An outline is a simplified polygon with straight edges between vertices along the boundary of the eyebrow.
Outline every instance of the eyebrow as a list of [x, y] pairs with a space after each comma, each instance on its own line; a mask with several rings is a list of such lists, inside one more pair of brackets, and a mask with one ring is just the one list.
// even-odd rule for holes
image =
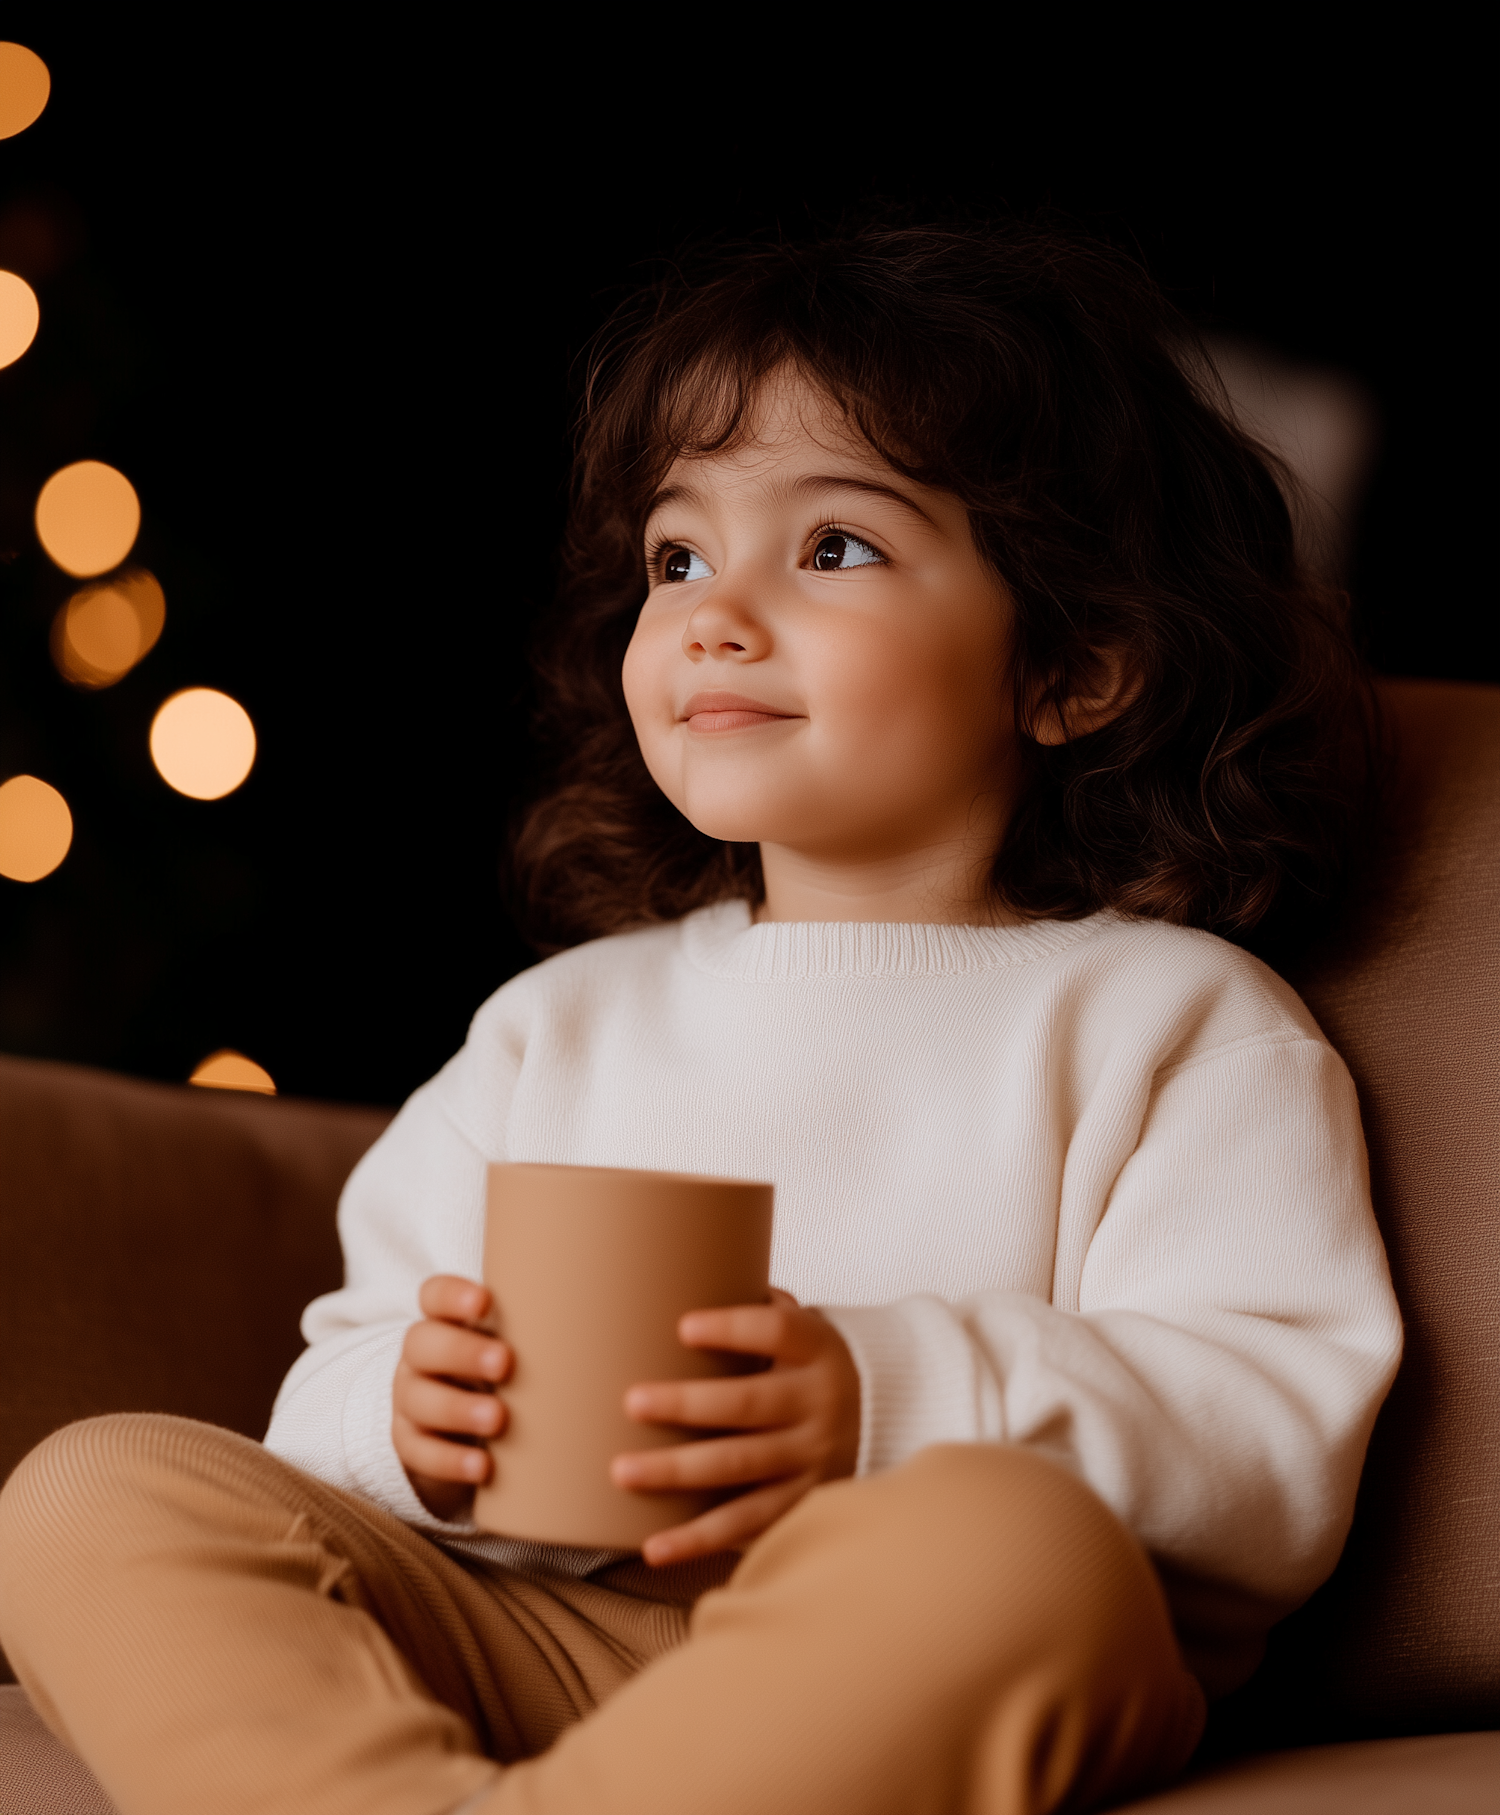
[[[930, 527], [935, 527], [932, 518], [911, 498], [896, 488], [877, 482], [846, 475], [806, 475], [783, 488], [789, 495], [807, 497], [833, 490], [853, 491], [881, 499], [894, 504]], [[648, 518], [661, 508], [676, 503], [702, 506], [706, 501], [702, 493], [688, 484], [667, 485], [657, 491], [650, 501], [647, 513]]]
[[675, 503], [685, 503], [691, 505], [702, 505], [705, 501], [701, 493], [689, 486], [679, 484], [662, 487], [655, 492], [649, 501], [646, 514], [648, 518], [664, 506]]
[[931, 518], [913, 499], [894, 487], [877, 482], [843, 475], [811, 475], [796, 481], [789, 489], [796, 494], [808, 496], [829, 490], [850, 490], [883, 499], [896, 505], [929, 526], [934, 526]]

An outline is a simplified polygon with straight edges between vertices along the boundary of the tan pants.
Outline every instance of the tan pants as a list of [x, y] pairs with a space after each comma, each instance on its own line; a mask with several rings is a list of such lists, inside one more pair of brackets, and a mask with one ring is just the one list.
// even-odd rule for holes
[[236, 1434], [167, 1416], [112, 1416], [66, 1428], [33, 1452], [0, 1494], [0, 1639], [43, 1718], [92, 1768], [126, 1815], [444, 1815], [470, 1799], [487, 1815], [1009, 1815], [1092, 1806], [1167, 1777], [1184, 1763], [1202, 1725], [1202, 1695], [1182, 1666], [1159, 1586], [1141, 1550], [1096, 1497], [1065, 1472], [1021, 1448], [937, 1446], [891, 1474], [816, 1490], [749, 1550], [727, 1584], [685, 1607], [692, 1586], [627, 1564], [602, 1581], [472, 1572], [389, 1514], [303, 1474]]

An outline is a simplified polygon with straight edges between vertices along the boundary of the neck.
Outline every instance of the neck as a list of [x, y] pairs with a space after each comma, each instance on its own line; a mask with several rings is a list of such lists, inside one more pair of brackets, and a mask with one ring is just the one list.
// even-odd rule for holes
[[965, 840], [958, 845], [832, 860], [763, 841], [760, 847], [766, 898], [755, 916], [758, 921], [884, 922], [985, 925], [1016, 924], [1019, 918], [994, 902], [987, 885], [993, 845]]

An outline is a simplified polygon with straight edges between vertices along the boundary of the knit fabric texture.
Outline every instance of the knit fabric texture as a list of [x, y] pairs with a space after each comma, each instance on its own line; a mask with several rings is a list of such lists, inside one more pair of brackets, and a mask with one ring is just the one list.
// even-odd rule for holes
[[585, 1574], [610, 1553], [545, 1550], [432, 1519], [409, 1485], [390, 1438], [392, 1376], [423, 1278], [438, 1272], [480, 1277], [487, 1164], [505, 1160], [656, 1169], [773, 1181], [776, 1189], [772, 1282], [827, 1313], [851, 1348], [863, 1385], [859, 1474], [880, 1473], [938, 1441], [1028, 1444], [1080, 1474], [1157, 1560], [1190, 1663], [1213, 1693], [1249, 1675], [1269, 1627], [1330, 1573], [1348, 1529], [1370, 1427], [1400, 1358], [1400, 1323], [1371, 1206], [1358, 1107], [1348, 1073], [1295, 993], [1250, 956], [1209, 934], [1112, 915], [1011, 927], [754, 923], [742, 902], [565, 952], [518, 976], [480, 1008], [461, 1053], [413, 1097], [353, 1172], [339, 1208], [347, 1284], [310, 1305], [302, 1325], [310, 1346], [287, 1375], [266, 1440], [273, 1451], [338, 1486], [361, 1492], [446, 1544], [499, 1562]]

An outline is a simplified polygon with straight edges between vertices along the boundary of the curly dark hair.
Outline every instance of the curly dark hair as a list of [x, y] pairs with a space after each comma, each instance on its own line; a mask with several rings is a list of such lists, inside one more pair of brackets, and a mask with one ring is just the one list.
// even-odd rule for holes
[[[872, 227], [811, 243], [720, 248], [688, 276], [677, 270], [620, 310], [595, 343], [584, 397], [559, 599], [539, 638], [542, 731], [553, 753], [552, 782], [521, 819], [512, 856], [520, 922], [543, 951], [762, 890], [758, 847], [720, 843], [698, 832], [656, 789], [638, 749], [622, 694], [621, 663], [647, 588], [642, 529], [654, 493], [675, 458], [725, 449], [744, 436], [766, 377], [788, 366], [818, 385], [894, 471], [963, 501], [976, 542], [1014, 600], [1014, 708], [1026, 761], [1022, 793], [992, 866], [995, 900], [1021, 915], [1073, 919], [1107, 907], [1243, 937], [1279, 907], [1332, 894], [1358, 814], [1373, 706], [1347, 631], [1345, 597], [1298, 566], [1284, 469], [1237, 426], [1198, 338], [1139, 267], [1113, 251], [1036, 226], [993, 229]], [[1061, 713], [1098, 678], [1101, 650], [1124, 654], [1137, 684], [1132, 700], [1105, 726], [1051, 745], [1033, 735], [1045, 708]]]

